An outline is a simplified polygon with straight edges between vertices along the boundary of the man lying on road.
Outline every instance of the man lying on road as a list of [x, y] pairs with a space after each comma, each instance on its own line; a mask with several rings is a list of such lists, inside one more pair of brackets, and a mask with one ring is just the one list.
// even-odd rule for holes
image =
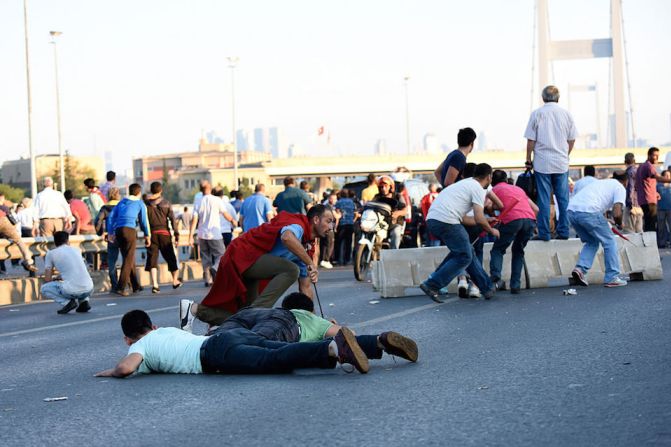
[[198, 336], [176, 328], [157, 328], [143, 310], [133, 310], [124, 315], [121, 322], [125, 343], [130, 346], [128, 354], [113, 368], [96, 373], [96, 377], [125, 377], [135, 373], [185, 373], [259, 374], [288, 373], [299, 368], [334, 368], [337, 363], [353, 365], [360, 373], [367, 373], [369, 368], [367, 354], [376, 354], [383, 349], [391, 349], [385, 345], [387, 337], [384, 333], [379, 336], [355, 336], [348, 328], [342, 327], [333, 339], [316, 342], [288, 343], [269, 340], [247, 329], [241, 328], [218, 332], [211, 336]]

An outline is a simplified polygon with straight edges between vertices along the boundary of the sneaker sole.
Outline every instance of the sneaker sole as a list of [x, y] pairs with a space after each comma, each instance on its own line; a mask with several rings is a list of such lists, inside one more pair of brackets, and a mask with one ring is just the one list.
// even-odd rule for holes
[[576, 272], [572, 272], [572, 277], [575, 282], [579, 285], [586, 287], [590, 285], [589, 284], [587, 281], [580, 277], [580, 275]]
[[[190, 313], [191, 303], [187, 300], [181, 300], [180, 303], [180, 310], [179, 314], [180, 322], [180, 329], [185, 330], [183, 329], [189, 326], [189, 324], [188, 314]], [[186, 301], [186, 307], [183, 303], [183, 301]]]
[[432, 290], [422, 284], [421, 283], [420, 288], [423, 292], [424, 293], [435, 302], [441, 304], [446, 302], [440, 297], [440, 296], [439, 292], [432, 291]]
[[392, 348], [399, 352], [389, 353], [392, 355], [396, 355], [412, 362], [416, 362], [418, 358], [418, 347], [414, 340], [394, 332], [388, 332], [386, 340], [390, 348]]
[[607, 283], [609, 284], [605, 284], [604, 287], [613, 288], [618, 287], [622, 287], [627, 285], [627, 283], [621, 284], [617, 284]]
[[362, 374], [366, 374], [369, 369], [369, 364], [368, 359], [356, 340], [356, 338], [349, 328], [345, 327], [342, 327], [341, 330], [344, 339], [351, 351], [354, 357], [356, 364], [352, 365]]

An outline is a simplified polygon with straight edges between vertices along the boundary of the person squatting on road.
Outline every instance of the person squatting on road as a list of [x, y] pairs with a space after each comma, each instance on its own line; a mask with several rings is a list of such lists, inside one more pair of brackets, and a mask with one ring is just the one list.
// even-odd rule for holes
[[[448, 255], [434, 272], [420, 286], [423, 292], [433, 300], [437, 302], [445, 302], [440, 297], [440, 290], [445, 287], [465, 269], [481, 292], [485, 299], [489, 299], [495, 294], [492, 282], [474, 253], [465, 225], [480, 225], [483, 230], [497, 238], [500, 236], [499, 231], [491, 227], [484, 213], [484, 206], [486, 194], [486, 188], [490, 185], [492, 177], [492, 169], [490, 165], [484, 163], [477, 165], [473, 177], [453, 184], [444, 189], [433, 202], [427, 217], [427, 225], [431, 233], [440, 239], [443, 244], [447, 246], [450, 251]], [[465, 215], [472, 210], [474, 214], [472, 218]]]
[[212, 288], [199, 305], [188, 300], [182, 300], [180, 304], [180, 327], [185, 330], [190, 330], [194, 317], [213, 326], [219, 325], [241, 308], [248, 306], [270, 308], [285, 291], [298, 280], [299, 290], [312, 298], [311, 284], [318, 282], [318, 271], [313, 259], [315, 239], [323, 236], [333, 228], [334, 218], [332, 212], [320, 204], [310, 208], [307, 215], [281, 212], [269, 222], [244, 233], [233, 241], [222, 258]]
[[[76, 308], [76, 312], [84, 313], [90, 310], [89, 298], [93, 291], [93, 283], [81, 254], [79, 250], [69, 246], [69, 234], [64, 231], [56, 231], [53, 236], [56, 248], [48, 252], [45, 258], [45, 270], [44, 283], [41, 288], [41, 292], [44, 297], [55, 301], [63, 306], [57, 313], [66, 314]], [[56, 270], [60, 275], [60, 281], [53, 277]]]
[[162, 196], [163, 189], [161, 182], [152, 182], [150, 186], [151, 195], [147, 197], [145, 204], [147, 208], [147, 214], [149, 225], [151, 229], [151, 244], [147, 249], [147, 257], [145, 271], [150, 273], [152, 285], [152, 293], [159, 293], [158, 274], [158, 263], [159, 251], [168, 266], [168, 270], [171, 274], [173, 290], [183, 286], [178, 278], [179, 268], [170, 231], [172, 229], [175, 245], [179, 240], [179, 233], [176, 219], [173, 212], [171, 203]]
[[121, 322], [125, 343], [129, 346], [128, 355], [121, 359], [115, 367], [97, 373], [96, 377], [125, 377], [137, 372], [141, 374], [156, 373], [215, 374], [265, 374], [288, 373], [299, 368], [314, 368], [333, 369], [337, 363], [353, 365], [360, 373], [367, 373], [369, 369], [368, 356], [379, 359], [383, 350], [395, 352], [399, 348], [385, 345], [390, 338], [384, 333], [379, 336], [356, 336], [347, 327], [342, 327], [333, 339], [314, 342], [289, 343], [270, 340], [245, 328], [240, 328], [217, 332], [210, 336], [200, 336], [175, 328], [157, 328], [143, 310], [133, 310], [124, 315]]
[[620, 273], [620, 261], [615, 237], [605, 216], [606, 212], [611, 209], [614, 222], [618, 227], [622, 227], [623, 210], [626, 199], [627, 174], [622, 171], [615, 171], [612, 179], [597, 180], [586, 186], [576, 195], [572, 199], [568, 207], [568, 217], [571, 224], [584, 244], [579, 256], [576, 266], [572, 272], [572, 277], [577, 284], [584, 286], [590, 285], [585, 277], [592, 265], [600, 244], [603, 246], [605, 266], [604, 287], [615, 287], [627, 285], [627, 281], [619, 277]]
[[494, 241], [490, 254], [490, 272], [491, 280], [497, 290], [505, 290], [506, 286], [501, 275], [504, 255], [508, 247], [512, 244], [512, 251], [510, 285], [511, 294], [520, 294], [521, 274], [524, 263], [524, 249], [533, 235], [536, 224], [536, 215], [539, 209], [535, 204], [526, 194], [522, 188], [507, 183], [507, 174], [501, 170], [494, 170], [492, 177], [492, 190], [502, 203], [503, 207], [498, 218], [500, 223], [498, 227], [501, 236]]

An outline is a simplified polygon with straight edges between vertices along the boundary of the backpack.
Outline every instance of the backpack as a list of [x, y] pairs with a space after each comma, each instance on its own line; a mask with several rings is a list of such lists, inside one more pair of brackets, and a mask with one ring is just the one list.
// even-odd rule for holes
[[528, 197], [535, 202], [537, 197], [537, 192], [535, 176], [531, 168], [527, 168], [526, 171], [518, 176], [515, 185], [519, 187], [524, 190]]

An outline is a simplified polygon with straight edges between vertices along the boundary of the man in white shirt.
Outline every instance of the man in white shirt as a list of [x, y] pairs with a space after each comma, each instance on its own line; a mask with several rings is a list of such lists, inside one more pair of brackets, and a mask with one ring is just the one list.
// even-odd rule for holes
[[[76, 312], [84, 313], [90, 310], [89, 298], [93, 290], [93, 283], [81, 254], [77, 249], [69, 246], [69, 233], [62, 231], [58, 231], [53, 235], [56, 248], [48, 252], [45, 258], [45, 283], [41, 288], [41, 292], [44, 297], [52, 299], [63, 306], [57, 313], [66, 314], [76, 308]], [[55, 270], [60, 273], [62, 281], [57, 281], [52, 278]]]
[[34, 202], [35, 223], [33, 228], [34, 236], [40, 235], [44, 237], [50, 237], [57, 231], [69, 231], [72, 227], [71, 223], [73, 218], [70, 208], [62, 193], [53, 189], [53, 179], [50, 177], [45, 177], [43, 181], [44, 189], [36, 195]]
[[583, 177], [575, 182], [573, 192], [574, 197], [582, 188], [597, 180], [595, 167], [591, 165], [588, 165], [583, 168]]
[[234, 207], [228, 197], [225, 196], [221, 188], [218, 187], [213, 190], [212, 194], [222, 200], [226, 213], [220, 216], [222, 236], [225, 248], [227, 248], [232, 241], [233, 229], [237, 226], [238, 216]]
[[559, 91], [557, 87], [550, 85], [543, 88], [542, 97], [545, 104], [532, 112], [524, 136], [527, 140], [526, 167], [533, 167], [537, 188], [537, 204], [539, 208], [537, 219], [538, 235], [535, 239], [548, 241], [551, 237], [550, 230], [550, 204], [553, 192], [557, 200], [558, 222], [556, 229], [557, 239], [567, 239], [569, 232], [568, 220], [566, 212], [569, 201], [568, 170], [569, 166], [569, 155], [573, 148], [577, 135], [577, 131], [572, 117], [569, 112], [558, 106], [559, 96]]
[[[448, 255], [438, 268], [420, 286], [423, 292], [433, 300], [441, 303], [445, 301], [440, 298], [440, 290], [445, 287], [465, 269], [481, 292], [485, 299], [490, 299], [494, 293], [494, 288], [492, 282], [475, 255], [464, 225], [480, 225], [483, 230], [498, 238], [499, 234], [498, 230], [492, 228], [484, 214], [484, 206], [487, 187], [491, 184], [492, 170], [490, 165], [483, 163], [476, 166], [473, 177], [455, 183], [442, 190], [430, 207], [427, 217], [427, 226], [431, 234], [440, 239], [443, 244], [447, 246], [450, 251]], [[473, 217], [467, 215], [472, 209]]]
[[192, 242], [194, 233], [197, 227], [197, 235], [203, 269], [203, 277], [206, 287], [212, 286], [212, 277], [216, 272], [221, 258], [224, 254], [225, 250], [222, 233], [220, 215], [233, 219], [225, 208], [222, 199], [211, 194], [212, 188], [208, 181], [201, 186], [202, 194], [202, 198], [194, 207], [193, 217], [190, 230], [189, 239]]
[[612, 179], [597, 180], [586, 186], [576, 195], [572, 199], [568, 207], [568, 218], [584, 245], [581, 251], [575, 268], [572, 272], [572, 277], [577, 284], [584, 286], [589, 286], [585, 276], [591, 267], [600, 244], [604, 250], [605, 272], [604, 287], [616, 287], [628, 285], [626, 281], [620, 278], [620, 262], [615, 237], [605, 216], [606, 211], [612, 209], [613, 220], [618, 227], [622, 226], [623, 210], [626, 199], [627, 174], [622, 171], [615, 171]]

